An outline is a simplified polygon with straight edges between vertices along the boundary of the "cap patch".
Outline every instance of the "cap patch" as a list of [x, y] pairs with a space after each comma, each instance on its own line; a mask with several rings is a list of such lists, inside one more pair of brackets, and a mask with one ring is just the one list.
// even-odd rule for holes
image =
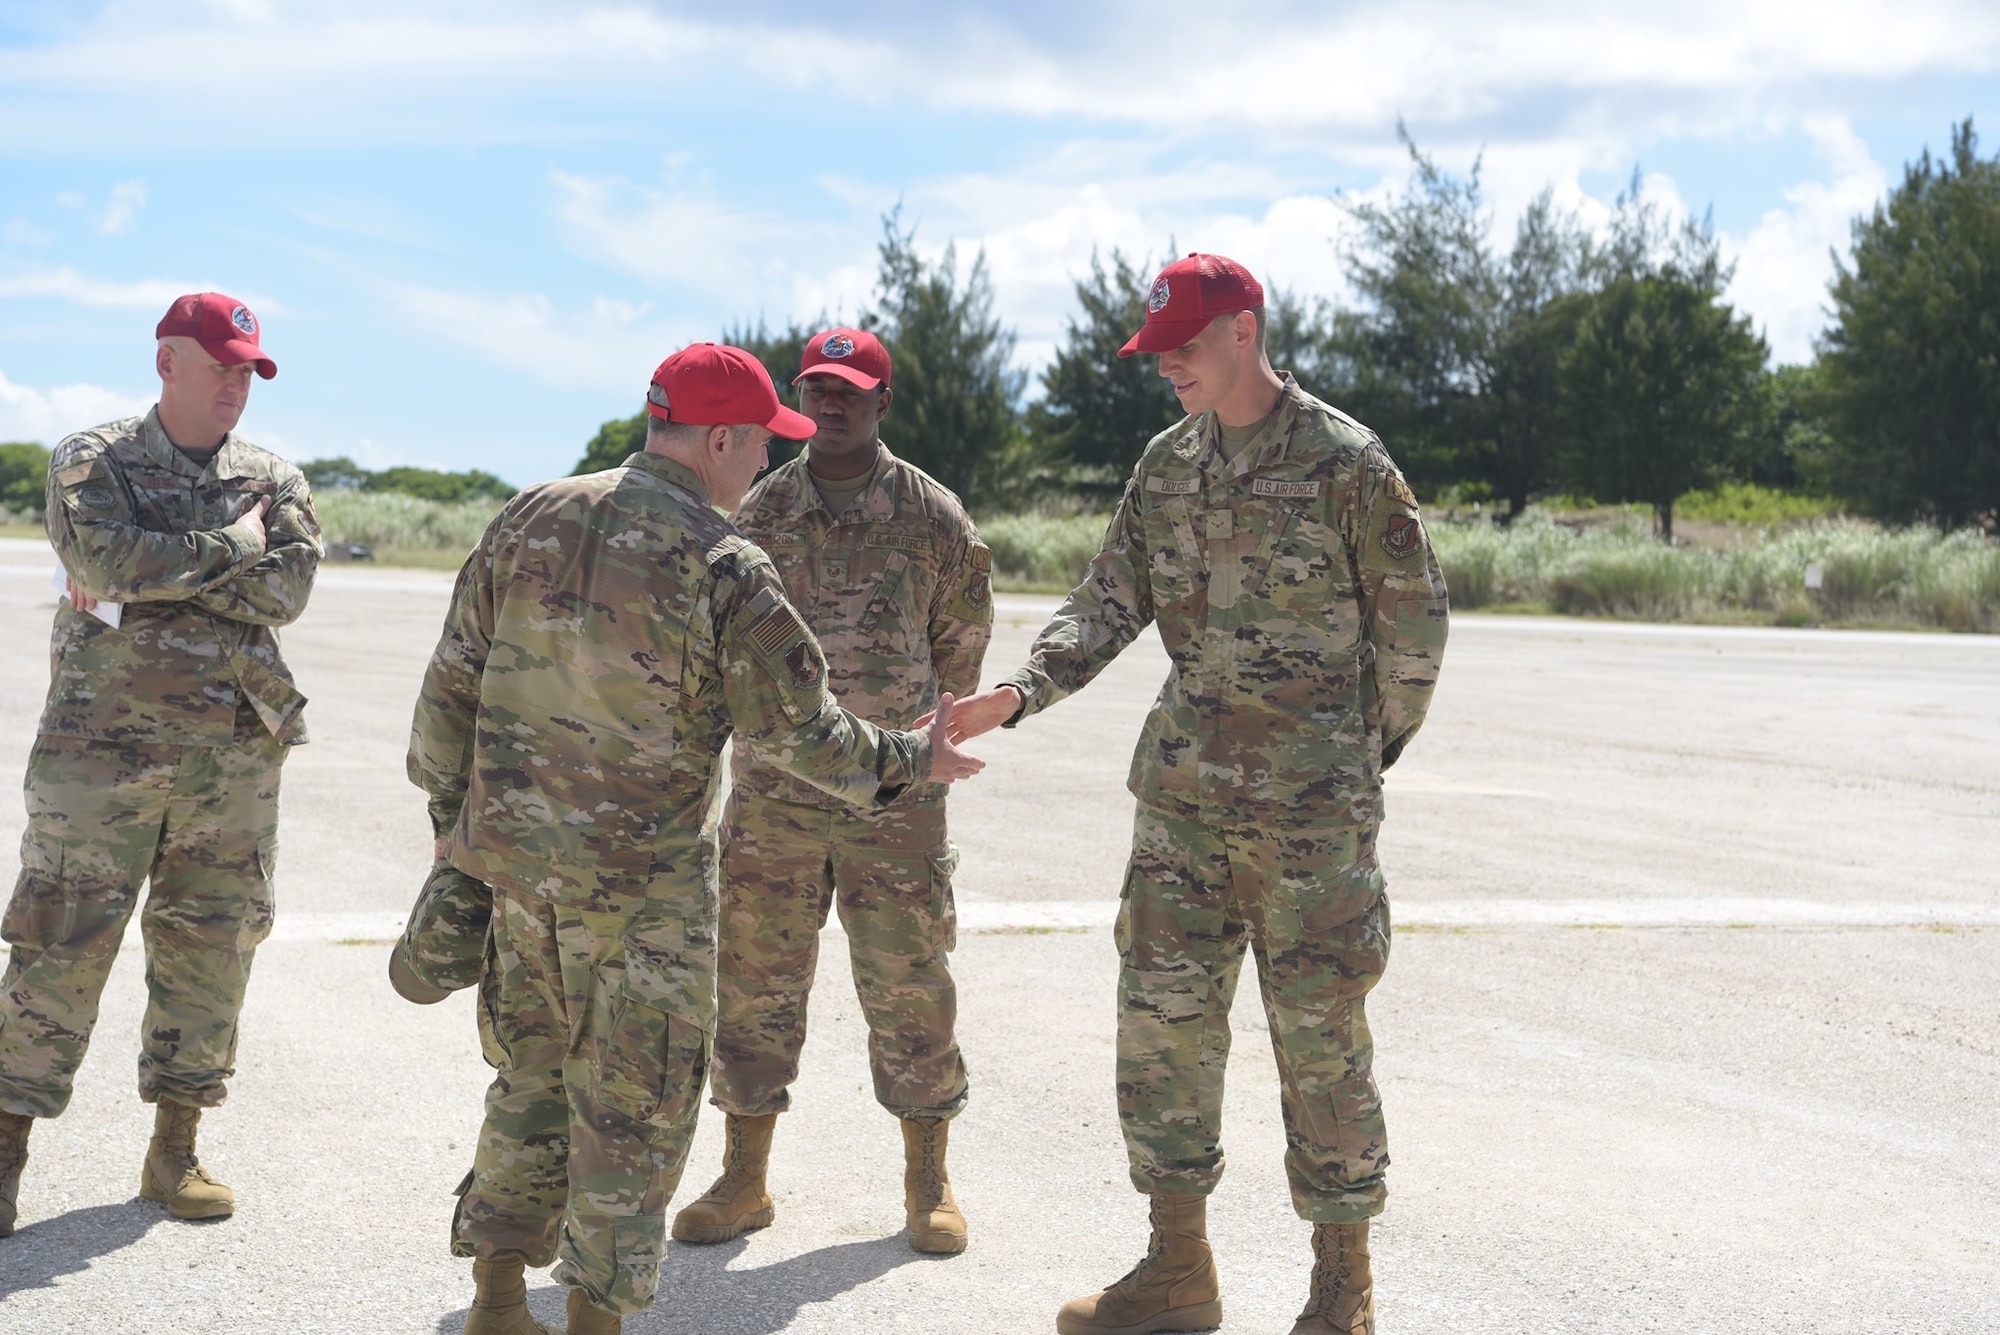
[[1170, 296], [1170, 284], [1167, 278], [1161, 277], [1155, 283], [1149, 296], [1147, 306], [1149, 314], [1161, 311], [1168, 303]]
[[253, 338], [257, 336], [258, 328], [256, 319], [244, 306], [238, 305], [230, 313], [230, 321], [235, 328], [247, 337]]
[[825, 339], [820, 350], [823, 356], [833, 358], [845, 358], [853, 354], [856, 346], [852, 338], [845, 335], [835, 334]]

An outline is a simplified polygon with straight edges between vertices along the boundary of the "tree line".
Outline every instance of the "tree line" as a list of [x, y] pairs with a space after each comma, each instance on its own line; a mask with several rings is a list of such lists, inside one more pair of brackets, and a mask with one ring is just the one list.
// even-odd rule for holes
[[[1508, 244], [1498, 245], [1477, 162], [1464, 176], [1444, 171], [1403, 134], [1413, 171], [1402, 191], [1382, 201], [1346, 201], [1354, 226], [1343, 257], [1354, 303], [1269, 292], [1267, 331], [1272, 363], [1379, 432], [1422, 496], [1488, 502], [1504, 520], [1551, 495], [1647, 505], [1670, 540], [1675, 502], [1688, 491], [1736, 480], [1827, 497], [1884, 521], [1992, 525], [2000, 506], [2000, 160], [1982, 158], [1971, 119], [1953, 127], [1948, 155], [1923, 154], [1873, 213], [1857, 220], [1828, 292], [1829, 322], [1808, 365], [1772, 366], [1766, 342], [1725, 296], [1732, 277], [1708, 218], [1674, 224], [1640, 194], [1637, 174], [1597, 231], [1543, 193], [1524, 211]], [[1146, 441], [1181, 415], [1151, 358], [1115, 356], [1143, 315], [1157, 258], [1094, 254], [1056, 354], [1040, 375], [1040, 397], [1024, 403], [1025, 377], [1010, 365], [1015, 335], [998, 319], [983, 254], [962, 265], [954, 247], [926, 262], [896, 212], [884, 219], [874, 303], [853, 322], [880, 335], [895, 359], [895, 399], [882, 439], [986, 512], [1038, 503], [1100, 504], [1114, 497]], [[796, 372], [805, 337], [830, 319], [806, 324], [739, 326], [720, 337], [756, 352], [781, 386]], [[588, 445], [577, 472], [615, 465], [643, 441], [644, 419], [608, 421]]]
[[[1377, 431], [1425, 500], [1489, 504], [1503, 521], [1548, 496], [1647, 505], [1670, 540], [1676, 500], [1691, 490], [1737, 481], [1832, 499], [1882, 521], [1995, 527], [2000, 511], [2000, 158], [1982, 158], [1971, 119], [1952, 127], [1948, 154], [1923, 153], [1873, 212], [1858, 219], [1826, 293], [1830, 319], [1808, 364], [1775, 366], [1751, 321], [1725, 298], [1732, 276], [1708, 219], [1674, 224], [1640, 194], [1636, 173], [1603, 229], [1592, 230], [1545, 191], [1523, 212], [1507, 245], [1498, 245], [1477, 162], [1464, 176], [1444, 171], [1403, 134], [1413, 171], [1401, 191], [1381, 201], [1345, 201], [1353, 223], [1342, 258], [1354, 297], [1348, 305], [1280, 290], [1268, 293], [1267, 334], [1272, 363]], [[1027, 376], [1012, 364], [1016, 335], [999, 319], [983, 252], [965, 264], [955, 246], [926, 261], [897, 210], [884, 217], [873, 303], [852, 321], [881, 337], [895, 358], [895, 404], [881, 430], [886, 444], [960, 493], [977, 512], [1108, 505], [1146, 442], [1181, 415], [1152, 358], [1115, 355], [1143, 318], [1152, 276], [1167, 256], [1093, 255], [1058, 347], [1029, 402]], [[445, 502], [510, 496], [510, 485], [481, 470], [367, 469], [341, 457], [301, 465], [316, 490], [398, 491]], [[823, 314], [809, 323], [737, 325], [719, 337], [757, 353], [781, 387], [795, 374], [807, 335], [834, 322]], [[39, 445], [0, 444], [0, 507], [39, 510], [49, 453]], [[643, 445], [644, 414], [603, 423], [574, 471], [612, 467]]]

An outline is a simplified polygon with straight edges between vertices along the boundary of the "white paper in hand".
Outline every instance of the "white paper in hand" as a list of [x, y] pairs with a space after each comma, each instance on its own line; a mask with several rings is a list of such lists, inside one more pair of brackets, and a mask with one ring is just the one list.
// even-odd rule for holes
[[[119, 627], [122, 616], [122, 604], [100, 600], [90, 609], [91, 614], [112, 627]], [[69, 576], [64, 568], [59, 563], [52, 572], [52, 583], [62, 597], [68, 598]]]

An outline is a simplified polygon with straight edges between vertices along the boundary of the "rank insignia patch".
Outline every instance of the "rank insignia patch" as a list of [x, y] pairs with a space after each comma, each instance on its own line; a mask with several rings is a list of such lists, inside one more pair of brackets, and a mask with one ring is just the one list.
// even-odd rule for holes
[[1398, 561], [1406, 559], [1416, 551], [1421, 537], [1421, 523], [1415, 515], [1397, 514], [1390, 517], [1382, 535], [1381, 544], [1383, 551], [1393, 559]]

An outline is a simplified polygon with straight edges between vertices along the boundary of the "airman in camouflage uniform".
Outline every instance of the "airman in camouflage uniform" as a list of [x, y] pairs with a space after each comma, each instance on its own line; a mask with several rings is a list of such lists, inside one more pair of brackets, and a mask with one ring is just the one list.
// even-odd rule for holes
[[[870, 1031], [869, 1050], [876, 1097], [904, 1125], [909, 1241], [919, 1252], [962, 1252], [967, 1236], [945, 1169], [946, 1126], [966, 1102], [967, 1076], [955, 1035], [956, 992], [945, 958], [954, 943], [951, 874], [956, 858], [947, 834], [944, 785], [934, 784], [882, 811], [859, 811], [761, 759], [756, 746], [738, 741], [722, 838], [722, 916], [713, 1099], [728, 1117], [724, 1170], [709, 1192], [677, 1215], [673, 1232], [682, 1242], [719, 1242], [772, 1221], [774, 1205], [764, 1183], [772, 1129], [798, 1073], [821, 928], [835, 902], [848, 937], [856, 990]], [[960, 696], [974, 692], [991, 630], [990, 554], [955, 494], [881, 445], [877, 430], [892, 397], [892, 360], [873, 334], [838, 327], [808, 339], [798, 377], [802, 408], [818, 428], [805, 453], [758, 481], [733, 519], [769, 555], [827, 655], [830, 687], [842, 706], [885, 727], [904, 727], [932, 709], [941, 689]]]
[[930, 734], [882, 731], [840, 710], [827, 691], [824, 654], [789, 602], [771, 562], [710, 506], [734, 504], [762, 465], [769, 431], [808, 436], [811, 422], [780, 407], [768, 376], [748, 353], [704, 343], [670, 357], [654, 375], [648, 448], [618, 468], [530, 487], [505, 506], [465, 565], [416, 710], [408, 762], [453, 867], [493, 888], [492, 934], [478, 1012], [485, 1055], [498, 1071], [452, 1230], [454, 1254], [473, 1256], [478, 1287], [467, 1335], [533, 1335], [521, 1270], [560, 1258], [557, 1279], [570, 1286], [570, 1332], [612, 1331], [655, 1298], [667, 1205], [682, 1170], [708, 1061], [715, 1014], [716, 847], [703, 822], [718, 788], [717, 756], [738, 728], [774, 763], [857, 805], [880, 805], [935, 778], [949, 781], [978, 767]]
[[[68, 436], [52, 454], [45, 525], [69, 581], [53, 625], [51, 686], [28, 767], [21, 873], [0, 929], [12, 949], [0, 987], [0, 1236], [11, 1231], [30, 1118], [62, 1114], [97, 1018], [100, 995], [143, 884], [151, 882], [142, 923], [149, 969], [139, 1065], [139, 1097], [159, 1105], [140, 1190], [182, 1218], [230, 1214], [234, 1196], [201, 1168], [193, 1150], [199, 1110], [221, 1104], [234, 1066], [238, 1019], [255, 950], [272, 928], [280, 767], [289, 748], [306, 740], [300, 695], [282, 658], [276, 632], [303, 612], [322, 550], [306, 481], [293, 466], [235, 434], [253, 373], [274, 376], [253, 315], [234, 299], [214, 293], [179, 298], [158, 327], [162, 399], [150, 412]], [[99, 602], [123, 605], [116, 626], [89, 611]]]
[[1148, 624], [1157, 623], [1173, 667], [1139, 741], [1128, 784], [1139, 801], [1132, 856], [1118, 915], [1118, 1102], [1134, 1186], [1150, 1196], [1155, 1237], [1145, 1262], [1108, 1291], [1066, 1304], [1057, 1320], [1063, 1334], [1213, 1328], [1222, 1317], [1202, 1208], [1223, 1170], [1220, 1120], [1232, 998], [1245, 952], [1252, 951], [1281, 1079], [1292, 1204], [1315, 1227], [1313, 1295], [1294, 1335], [1373, 1331], [1366, 1221], [1383, 1208], [1388, 1153], [1363, 997], [1384, 972], [1389, 946], [1389, 910], [1376, 852], [1383, 772], [1422, 724], [1446, 640], [1447, 594], [1410, 490], [1373, 433], [1272, 371], [1262, 352], [1262, 287], [1234, 261], [1199, 254], [1169, 266], [1155, 281], [1146, 324], [1124, 350], [1154, 351], [1189, 415], [1147, 445], [1088, 573], [1037, 639], [1027, 666], [957, 711], [965, 735], [1039, 711], [1082, 688]]

